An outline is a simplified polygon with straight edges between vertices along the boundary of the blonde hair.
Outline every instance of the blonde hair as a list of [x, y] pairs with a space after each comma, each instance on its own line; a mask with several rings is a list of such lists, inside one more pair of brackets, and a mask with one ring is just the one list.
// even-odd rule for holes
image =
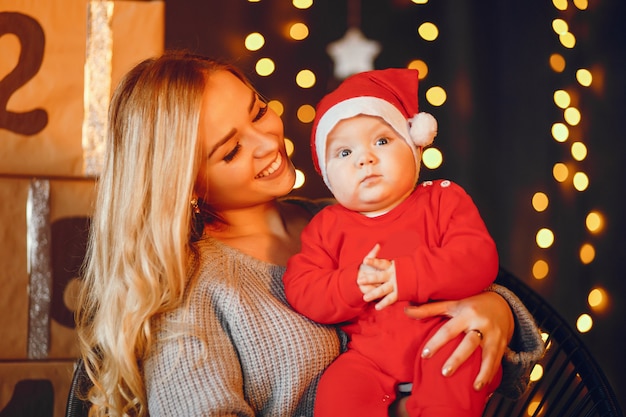
[[141, 364], [152, 344], [151, 319], [182, 304], [188, 275], [193, 218], [190, 203], [199, 167], [201, 151], [198, 134], [201, 103], [207, 79], [214, 71], [228, 70], [244, 80], [240, 73], [231, 67], [206, 58], [180, 52], [169, 52], [158, 58], [144, 61], [131, 70], [118, 85], [110, 105], [106, 155], [102, 174], [98, 181], [98, 192], [83, 272], [84, 283], [76, 316], [81, 354], [93, 386], [86, 395], [91, 404], [90, 416], [121, 415], [141, 416], [148, 415], [146, 394], [142, 375]]

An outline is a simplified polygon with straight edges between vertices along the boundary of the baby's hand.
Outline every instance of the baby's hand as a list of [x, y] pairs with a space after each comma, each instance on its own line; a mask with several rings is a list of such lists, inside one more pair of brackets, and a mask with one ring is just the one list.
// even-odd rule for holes
[[377, 243], [372, 250], [364, 257], [363, 262], [360, 266], [357, 278], [357, 283], [361, 291], [364, 295], [363, 297], [364, 301], [369, 302], [374, 300], [381, 299], [375, 306], [376, 310], [381, 310], [397, 301], [398, 295], [397, 283], [394, 262], [386, 259], [376, 258], [381, 246]]
[[376, 244], [364, 258], [361, 265], [360, 265], [357, 277], [357, 283], [362, 293], [365, 294], [376, 288], [382, 283], [378, 281], [377, 270], [372, 266], [367, 265], [367, 259], [375, 259], [375, 257], [378, 253], [380, 249], [380, 245]]

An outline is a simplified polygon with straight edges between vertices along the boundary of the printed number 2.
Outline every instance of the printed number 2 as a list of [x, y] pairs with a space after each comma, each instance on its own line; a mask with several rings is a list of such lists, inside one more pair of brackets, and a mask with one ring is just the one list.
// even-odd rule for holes
[[6, 34], [15, 34], [20, 41], [21, 49], [18, 62], [14, 69], [0, 81], [0, 129], [6, 129], [22, 135], [33, 135], [44, 129], [48, 122], [48, 115], [45, 110], [39, 108], [29, 111], [20, 113], [8, 111], [7, 104], [12, 94], [36, 75], [40, 68], [43, 59], [45, 39], [43, 30], [38, 22], [30, 16], [15, 12], [0, 12], [0, 37]]

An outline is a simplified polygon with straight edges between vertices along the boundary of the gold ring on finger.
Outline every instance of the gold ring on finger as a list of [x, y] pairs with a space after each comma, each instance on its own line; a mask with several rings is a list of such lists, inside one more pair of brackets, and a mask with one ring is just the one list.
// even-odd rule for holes
[[469, 332], [473, 332], [474, 333], [478, 336], [481, 341], [483, 340], [483, 334], [480, 330], [476, 329], [470, 329]]

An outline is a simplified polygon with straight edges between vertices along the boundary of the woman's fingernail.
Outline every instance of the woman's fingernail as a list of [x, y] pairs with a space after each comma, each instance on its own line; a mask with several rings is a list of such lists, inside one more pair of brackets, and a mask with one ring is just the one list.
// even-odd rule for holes
[[485, 384], [481, 381], [479, 381], [474, 384], [474, 387], [476, 391], [480, 391], [484, 386]]
[[442, 371], [443, 376], [448, 376], [452, 374], [452, 367], [450, 366], [445, 366]]
[[431, 352], [429, 348], [424, 348], [421, 355], [423, 359], [424, 358], [429, 358], [431, 356]]

